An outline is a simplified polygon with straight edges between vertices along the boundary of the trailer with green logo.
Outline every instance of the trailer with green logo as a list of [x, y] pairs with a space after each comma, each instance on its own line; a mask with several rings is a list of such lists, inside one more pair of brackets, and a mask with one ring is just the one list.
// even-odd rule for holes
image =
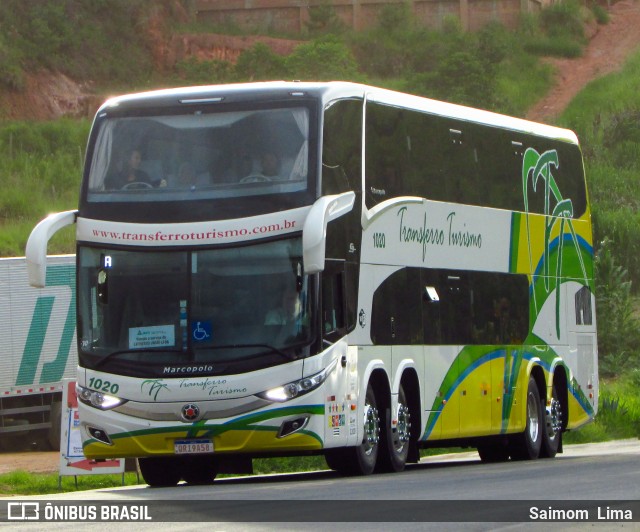
[[75, 257], [71, 255], [48, 257], [47, 288], [39, 289], [30, 287], [27, 280], [27, 266], [24, 258], [4, 258], [0, 260], [0, 448], [7, 451], [18, 450], [36, 445], [59, 449], [59, 441], [62, 389], [62, 379], [76, 377], [77, 351], [75, 336]]

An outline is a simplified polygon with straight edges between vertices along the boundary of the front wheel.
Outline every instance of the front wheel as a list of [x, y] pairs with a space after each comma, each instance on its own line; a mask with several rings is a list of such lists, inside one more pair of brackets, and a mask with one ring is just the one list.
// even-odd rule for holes
[[169, 487], [174, 486], [180, 481], [181, 475], [180, 465], [178, 459], [173, 457], [150, 457], [148, 458], [139, 458], [138, 461], [141, 474], [146, 483], [152, 487]]
[[185, 458], [182, 468], [181, 476], [184, 481], [191, 485], [205, 485], [213, 483], [217, 473], [217, 469], [215, 464], [214, 459], [210, 454], [206, 456], [194, 457]]
[[380, 436], [380, 419], [373, 387], [369, 383], [366, 393], [364, 411], [364, 436], [361, 444], [356, 447], [330, 449], [326, 451], [325, 458], [329, 467], [343, 474], [352, 475], [369, 475], [374, 471], [378, 457]]
[[532, 460], [539, 457], [542, 443], [543, 422], [542, 409], [542, 404], [536, 382], [534, 378], [530, 376], [528, 387], [526, 405], [526, 424], [524, 432], [514, 435], [510, 443], [510, 450], [511, 458], [515, 460]]

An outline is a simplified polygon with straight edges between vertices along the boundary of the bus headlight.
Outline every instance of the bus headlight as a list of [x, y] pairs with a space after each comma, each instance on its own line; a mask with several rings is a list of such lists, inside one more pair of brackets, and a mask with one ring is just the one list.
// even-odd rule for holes
[[276, 402], [284, 402], [305, 394], [310, 392], [317, 388], [322, 384], [337, 365], [337, 358], [323, 370], [311, 376], [276, 387], [261, 393], [255, 394], [260, 398]]
[[103, 410], [108, 410], [116, 407], [126, 402], [126, 400], [86, 388], [76, 384], [76, 392], [79, 401], [90, 406]]

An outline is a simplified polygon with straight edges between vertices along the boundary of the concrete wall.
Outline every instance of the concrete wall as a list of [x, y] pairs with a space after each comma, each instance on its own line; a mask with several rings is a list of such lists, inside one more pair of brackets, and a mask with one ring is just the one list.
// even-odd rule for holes
[[381, 10], [385, 5], [409, 3], [417, 21], [429, 28], [438, 29], [442, 27], [443, 19], [448, 16], [457, 17], [465, 30], [475, 31], [491, 21], [497, 20], [511, 28], [515, 27], [520, 13], [535, 11], [554, 0], [195, 0], [196, 16], [198, 20], [215, 24], [236, 26], [244, 30], [253, 30], [289, 33], [301, 33], [305, 31], [310, 9], [330, 2], [335, 13], [346, 26], [360, 31], [376, 24]]

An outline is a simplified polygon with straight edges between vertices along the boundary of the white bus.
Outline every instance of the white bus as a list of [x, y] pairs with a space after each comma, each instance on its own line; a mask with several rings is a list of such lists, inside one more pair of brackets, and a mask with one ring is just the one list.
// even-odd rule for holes
[[91, 131], [78, 210], [49, 216], [33, 230], [27, 249], [32, 285], [44, 285], [46, 242], [56, 229], [77, 222], [77, 289], [78, 387], [84, 451], [88, 458], [138, 457], [143, 477], [151, 486], [210, 482], [220, 472], [251, 472], [252, 457], [324, 453], [330, 467], [347, 474], [367, 474], [380, 470], [400, 471], [426, 447], [473, 446], [484, 461], [552, 457], [561, 450], [562, 433], [594, 419], [598, 396], [597, 353], [590, 213], [579, 144], [573, 132], [478, 110], [351, 83], [272, 82], [164, 90], [112, 98], [99, 109]]

